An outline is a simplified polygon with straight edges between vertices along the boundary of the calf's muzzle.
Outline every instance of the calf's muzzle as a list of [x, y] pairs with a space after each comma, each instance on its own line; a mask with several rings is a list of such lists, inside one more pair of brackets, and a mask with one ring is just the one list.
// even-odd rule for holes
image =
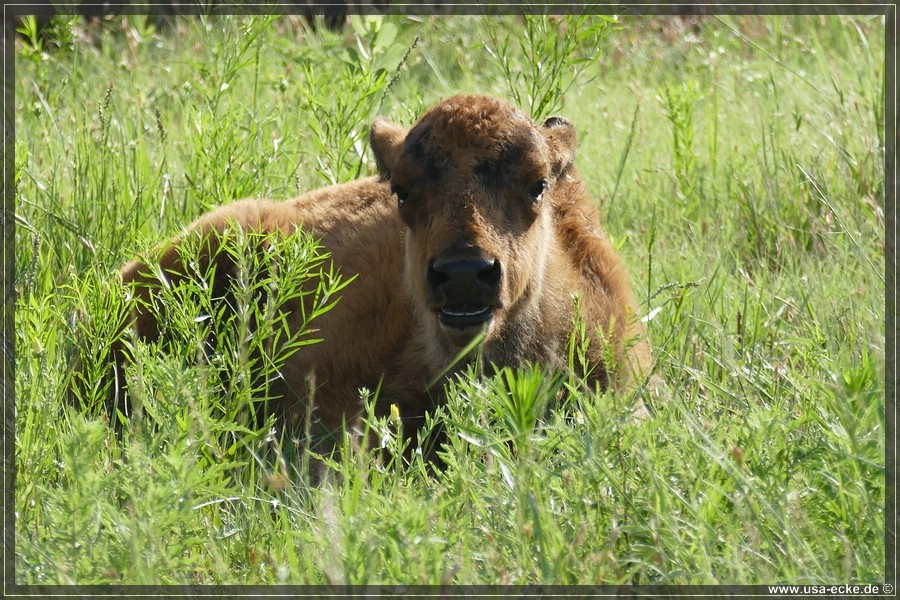
[[501, 277], [501, 266], [499, 260], [493, 259], [452, 257], [448, 259], [437, 259], [431, 262], [428, 268], [427, 279], [432, 298], [432, 306], [437, 310], [438, 318], [442, 325], [463, 330], [482, 326], [492, 318], [494, 309], [498, 306]]

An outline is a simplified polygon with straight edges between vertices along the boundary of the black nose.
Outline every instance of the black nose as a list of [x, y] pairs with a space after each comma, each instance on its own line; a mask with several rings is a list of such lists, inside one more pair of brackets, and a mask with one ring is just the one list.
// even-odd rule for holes
[[501, 276], [500, 262], [494, 259], [437, 259], [429, 265], [427, 277], [429, 285], [439, 303], [447, 305], [454, 305], [464, 303], [486, 305], [494, 304], [498, 296]]

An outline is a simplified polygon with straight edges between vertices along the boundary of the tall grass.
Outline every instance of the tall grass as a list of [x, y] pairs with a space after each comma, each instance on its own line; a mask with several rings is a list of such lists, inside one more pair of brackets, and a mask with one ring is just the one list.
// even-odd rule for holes
[[[867, 17], [573, 18], [357, 17], [342, 33], [311, 29], [300, 19], [261, 17], [180, 18], [159, 31], [144, 17], [128, 16], [90, 25], [73, 18], [57, 18], [47, 39], [28, 29], [16, 42], [16, 579], [22, 584], [467, 584], [575, 584], [877, 583], [885, 578], [885, 484], [883, 19]], [[261, 396], [253, 385], [223, 388], [220, 373], [239, 374], [259, 352], [241, 351], [241, 322], [219, 324], [227, 333], [211, 340], [203, 289], [186, 288], [175, 293], [183, 312], [169, 324], [182, 341], [165, 351], [134, 341], [143, 417], [125, 420], [119, 433], [102, 421], [99, 369], [85, 371], [85, 412], [62, 402], [73, 353], [96, 367], [117, 334], [127, 300], [113, 279], [117, 266], [168, 238], [203, 211], [238, 197], [291, 197], [305, 190], [374, 173], [364, 134], [376, 113], [409, 125], [423, 108], [456, 91], [491, 93], [515, 101], [537, 119], [561, 113], [579, 128], [579, 171], [600, 205], [606, 229], [628, 264], [653, 346], [660, 395], [643, 395], [651, 415], [641, 422], [630, 417], [637, 394], [590, 391], [582, 383], [525, 365], [487, 378], [472, 371], [450, 381], [447, 404], [436, 411], [409, 449], [402, 446], [402, 419], [367, 415], [368, 436], [340, 435], [340, 459], [316, 455], [301, 438], [280, 438], [241, 411]], [[299, 278], [324, 276], [323, 298], [341, 286], [302, 236], [283, 259]], [[439, 426], [445, 434], [440, 471], [429, 468], [423, 457]], [[328, 462], [333, 476], [312, 486], [310, 471]], [[246, 265], [259, 282], [276, 275], [261, 265]], [[278, 313], [251, 316], [277, 331]]]

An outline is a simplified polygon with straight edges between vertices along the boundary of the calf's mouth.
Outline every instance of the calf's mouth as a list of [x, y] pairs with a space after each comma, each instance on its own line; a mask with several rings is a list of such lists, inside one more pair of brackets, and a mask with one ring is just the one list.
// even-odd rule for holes
[[462, 329], [480, 326], [488, 322], [493, 318], [494, 308], [491, 306], [472, 303], [460, 303], [454, 305], [442, 307], [438, 311], [438, 318], [441, 324], [447, 327]]
[[437, 310], [437, 317], [443, 333], [454, 346], [462, 348], [470, 344], [480, 334], [488, 334], [494, 321], [495, 307], [488, 305], [472, 303], [460, 303], [442, 307]]

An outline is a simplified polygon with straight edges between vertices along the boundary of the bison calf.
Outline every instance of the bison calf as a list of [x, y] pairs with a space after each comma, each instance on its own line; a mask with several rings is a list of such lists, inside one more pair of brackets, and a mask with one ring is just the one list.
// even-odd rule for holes
[[[408, 130], [379, 117], [371, 126], [371, 142], [380, 175], [311, 192], [289, 201], [242, 200], [199, 217], [189, 228], [214, 244], [223, 243], [214, 233], [232, 225], [261, 233], [291, 233], [298, 225], [317, 237], [343, 275], [357, 277], [344, 291], [337, 306], [314, 323], [323, 342], [301, 348], [287, 360], [273, 389], [275, 409], [287, 428], [311, 425], [303, 422], [310, 404], [319, 436], [352, 422], [361, 414], [360, 388], [379, 389], [377, 412], [386, 414], [391, 403], [398, 406], [410, 434], [440, 397], [440, 384], [428, 388], [476, 338], [485, 364], [509, 366], [533, 362], [562, 369], [578, 303], [589, 333], [587, 378], [605, 387], [626, 383], [635, 375], [648, 372], [649, 347], [635, 318], [635, 308], [627, 273], [601, 228], [596, 207], [574, 165], [576, 138], [574, 127], [562, 118], [551, 118], [538, 126], [511, 105], [487, 96], [457, 96], [438, 103]], [[160, 283], [156, 274], [185, 274], [175, 239], [162, 253], [159, 268], [137, 261], [122, 267], [121, 276], [144, 301], [133, 308], [132, 323], [139, 337], [157, 338], [161, 316], [147, 306]], [[121, 375], [113, 386], [113, 407], [128, 413]], [[127, 358], [120, 345], [113, 350], [119, 365]], [[226, 279], [229, 271], [224, 266], [215, 273]]]

